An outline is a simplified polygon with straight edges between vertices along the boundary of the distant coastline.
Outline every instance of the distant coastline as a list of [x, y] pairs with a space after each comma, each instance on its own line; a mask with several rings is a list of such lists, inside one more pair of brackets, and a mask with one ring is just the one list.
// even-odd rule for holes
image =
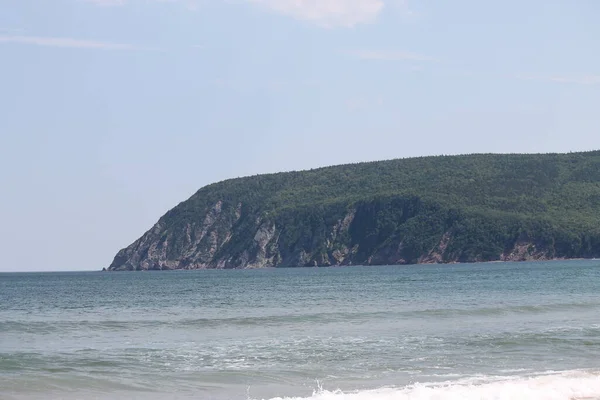
[[443, 264], [471, 262], [588, 259], [600, 257], [600, 151], [583, 153], [519, 155], [515, 154], [485, 154], [415, 158], [336, 166], [307, 171], [261, 175], [225, 181], [207, 186], [165, 214], [149, 231], [115, 256], [108, 270], [158, 270], [214, 268], [218, 269], [311, 266]]

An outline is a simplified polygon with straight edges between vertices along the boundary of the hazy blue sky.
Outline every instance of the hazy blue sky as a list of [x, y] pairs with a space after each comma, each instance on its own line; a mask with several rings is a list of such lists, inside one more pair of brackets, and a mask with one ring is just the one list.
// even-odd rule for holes
[[437, 0], [0, 0], [0, 172], [1, 196], [0, 271], [99, 269], [109, 264], [117, 251], [137, 238], [165, 212], [206, 184], [239, 176], [352, 162], [424, 155], [482, 152], [562, 152], [600, 148], [600, 4], [598, 0], [529, 0], [525, 1]]

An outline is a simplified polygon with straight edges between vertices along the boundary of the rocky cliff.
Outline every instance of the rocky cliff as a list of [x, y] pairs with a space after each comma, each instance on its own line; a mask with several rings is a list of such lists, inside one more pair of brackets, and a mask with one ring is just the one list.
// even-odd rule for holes
[[108, 270], [160, 270], [214, 268], [240, 268], [437, 263], [487, 261], [511, 261], [600, 256], [600, 154], [594, 152], [566, 155], [481, 155], [411, 159], [333, 167], [310, 171], [265, 175], [227, 181], [205, 187], [166, 214], [140, 238], [117, 254]]

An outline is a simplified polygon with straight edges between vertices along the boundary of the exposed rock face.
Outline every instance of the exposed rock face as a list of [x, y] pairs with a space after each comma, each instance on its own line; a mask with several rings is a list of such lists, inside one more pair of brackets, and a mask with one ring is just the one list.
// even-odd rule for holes
[[[524, 235], [516, 236], [505, 248], [486, 255], [480, 250], [453, 246], [463, 235], [457, 227], [461, 217], [449, 218], [445, 225], [436, 226], [424, 224], [411, 228], [424, 231], [431, 240], [422, 242], [412, 240], [413, 231], [407, 231], [405, 227], [421, 217], [424, 205], [418, 197], [382, 202], [376, 201], [357, 204], [347, 208], [329, 225], [307, 225], [297, 233], [290, 233], [312, 217], [314, 210], [306, 209], [306, 215], [280, 215], [270, 219], [252, 214], [244, 215], [242, 204], [219, 200], [205, 209], [204, 213], [188, 218], [172, 220], [177, 213], [170, 212], [133, 244], [118, 253], [108, 270], [160, 270], [217, 268], [221, 269], [314, 266], [423, 264], [440, 263], [489, 261], [522, 261], [551, 259], [555, 257], [554, 251], [549, 244], [534, 240]], [[389, 207], [406, 209], [386, 232], [386, 226], [378, 222], [379, 215]], [[319, 212], [326, 214], [332, 211], [326, 209]], [[447, 213], [452, 211], [440, 210], [435, 212]]]
[[[281, 231], [273, 221], [264, 221], [260, 218], [248, 217], [251, 221], [250, 228], [244, 229], [239, 222], [242, 217], [242, 204], [237, 204], [233, 213], [223, 212], [224, 204], [221, 200], [207, 211], [200, 225], [191, 221], [169, 229], [162, 220], [130, 246], [120, 251], [108, 270], [161, 270], [217, 268], [221, 269], [244, 268], [259, 268], [283, 266], [346, 265], [350, 263], [348, 258], [353, 253], [346, 245], [339, 242], [347, 232], [354, 217], [354, 211], [350, 212], [328, 229], [330, 233], [323, 250], [319, 252], [309, 248], [290, 248], [289, 243], [283, 255], [279, 248]], [[252, 240], [247, 240], [250, 232]]]
[[426, 255], [419, 258], [419, 263], [427, 264], [438, 263], [442, 263], [444, 260], [444, 255], [448, 246], [449, 242], [451, 239], [451, 232], [445, 232], [441, 238], [441, 239], [437, 246], [433, 249]]
[[501, 261], [537, 261], [548, 260], [554, 258], [543, 245], [537, 244], [526, 238], [519, 238], [512, 249], [502, 254], [500, 258]]

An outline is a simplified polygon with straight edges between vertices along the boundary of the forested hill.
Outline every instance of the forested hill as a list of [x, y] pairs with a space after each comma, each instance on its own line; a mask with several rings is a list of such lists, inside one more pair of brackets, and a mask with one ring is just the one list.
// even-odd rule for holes
[[600, 257], [600, 151], [582, 153], [533, 155], [509, 155], [486, 154], [413, 158], [328, 167], [308, 171], [271, 174], [229, 180], [207, 186], [168, 212], [142, 237], [118, 253], [109, 269], [114, 270], [233, 268], [434, 263]]

